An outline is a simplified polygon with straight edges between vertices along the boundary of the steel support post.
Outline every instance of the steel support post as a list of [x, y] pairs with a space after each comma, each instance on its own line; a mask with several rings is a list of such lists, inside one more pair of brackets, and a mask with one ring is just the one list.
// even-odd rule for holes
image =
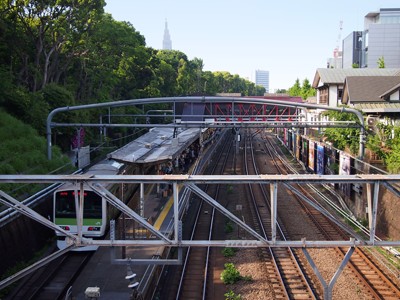
[[79, 182], [79, 193], [78, 190], [78, 182], [75, 183], [75, 204], [76, 208], [77, 224], [77, 234], [80, 241], [82, 240], [83, 217], [84, 201], [84, 196], [83, 181]]
[[271, 238], [273, 243], [277, 242], [276, 241], [276, 237], [277, 219], [277, 184], [276, 182], [270, 184], [270, 189], [271, 209], [271, 228], [272, 236]]
[[174, 203], [173, 201], [174, 207], [174, 231], [175, 235], [174, 239], [176, 243], [178, 243], [179, 235], [179, 209], [178, 204], [179, 194], [177, 182], [173, 182], [173, 197]]
[[140, 183], [140, 215], [143, 219], [144, 217], [144, 183]]
[[350, 247], [345, 256], [338, 269], [335, 273], [328, 285], [318, 270], [318, 269], [307, 250], [304, 246], [302, 249], [302, 251], [313, 270], [316, 275], [320, 281], [323, 287], [324, 291], [324, 299], [329, 300], [333, 299], [332, 298], [332, 291], [334, 286], [336, 282], [349, 260], [355, 249], [354, 247]]
[[369, 223], [370, 235], [370, 242], [374, 243], [375, 237], [376, 226], [377, 214], [378, 201], [379, 191], [379, 184], [374, 182], [373, 186], [373, 190], [372, 188], [372, 184], [368, 183], [367, 184], [367, 190], [368, 212]]

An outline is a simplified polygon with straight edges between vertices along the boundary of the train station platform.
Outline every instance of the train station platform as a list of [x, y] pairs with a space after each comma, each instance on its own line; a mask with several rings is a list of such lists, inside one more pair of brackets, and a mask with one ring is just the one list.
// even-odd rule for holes
[[[100, 291], [100, 299], [108, 300], [121, 299], [128, 299], [132, 291], [128, 286], [130, 281], [126, 279], [128, 269], [128, 265], [114, 264], [112, 251], [117, 254], [117, 258], [121, 258], [122, 249], [119, 247], [112, 249], [108, 247], [100, 247], [93, 255], [83, 271], [74, 282], [72, 289], [72, 295], [73, 299], [81, 300], [86, 299], [85, 292], [88, 287], [98, 287]], [[173, 197], [171, 196], [165, 198], [156, 193], [156, 187], [150, 187], [150, 191], [145, 196], [145, 216], [155, 220], [153, 226], [159, 229], [166, 227], [171, 221], [172, 217]], [[159, 255], [162, 250], [158, 247], [151, 247], [140, 246], [136, 247], [125, 247], [125, 257], [133, 259], [151, 259], [154, 255]], [[143, 278], [148, 266], [132, 262], [129, 264], [132, 271], [137, 275], [135, 279], [140, 282]]]
[[[72, 297], [77, 300], [85, 299], [85, 289], [92, 287], [98, 287], [100, 291], [100, 299], [129, 299], [132, 290], [128, 287], [130, 281], [124, 278], [128, 273], [128, 263], [133, 273], [137, 274], [135, 279], [140, 283], [147, 275], [148, 265], [136, 264], [132, 261], [122, 264], [113, 262], [113, 258], [150, 259], [160, 256], [163, 249], [156, 247], [135, 246], [122, 248], [100, 247], [93, 255], [85, 268], [74, 282], [72, 289]], [[178, 156], [198, 139], [202, 131], [198, 128], [185, 131], [177, 136], [179, 140], [177, 146], [171, 139], [172, 131], [167, 131], [155, 129], [141, 139], [137, 139], [126, 146], [110, 154], [110, 158], [120, 162], [141, 163], [151, 163], [158, 164], [163, 160], [170, 160]], [[165, 233], [173, 229], [173, 200], [172, 191], [167, 186], [162, 187], [155, 185], [147, 185], [144, 194], [144, 217], [159, 231]], [[134, 238], [129, 230], [136, 228], [133, 220], [124, 220], [124, 227], [120, 219], [116, 223], [116, 233], [119, 234], [121, 227], [125, 228], [124, 234], [126, 239]], [[203, 152], [197, 159], [203, 161], [200, 165], [204, 165], [213, 151], [212, 143], [208, 143]], [[185, 198], [185, 189], [180, 189], [179, 194], [180, 201]], [[192, 174], [195, 163], [193, 160], [192, 165], [188, 167], [188, 172]], [[221, 139], [221, 134], [214, 135], [219, 143]], [[142, 148], [148, 142], [152, 142], [152, 146]], [[180, 172], [179, 168], [174, 168], [174, 172]], [[159, 136], [170, 136], [170, 139], [162, 137]], [[141, 290], [140, 284], [137, 290]], [[134, 155], [129, 155], [130, 151]]]

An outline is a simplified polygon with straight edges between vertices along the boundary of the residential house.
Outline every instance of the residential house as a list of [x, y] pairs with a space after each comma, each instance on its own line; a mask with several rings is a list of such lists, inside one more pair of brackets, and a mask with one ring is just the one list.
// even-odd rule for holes
[[[318, 68], [311, 86], [317, 90], [316, 100], [315, 104], [321, 105], [325, 105], [328, 107], [337, 107], [343, 104], [349, 105], [348, 98], [345, 99], [345, 104], [343, 101], [343, 92], [347, 77], [367, 78], [375, 78], [376, 84], [371, 85], [371, 89], [375, 89], [375, 94], [380, 92], [379, 96], [385, 92], [389, 92], [390, 86], [394, 88], [396, 80], [392, 78], [399, 78], [400, 74], [400, 69], [396, 68], [368, 69], [370, 68], [332, 69]], [[357, 101], [357, 108], [368, 114], [375, 114], [379, 112], [378, 110], [374, 111], [370, 106], [360, 105], [365, 102], [371, 104], [370, 98], [363, 98], [363, 95], [359, 95]], [[323, 121], [320, 116], [322, 110], [318, 109], [316, 110], [308, 110], [307, 115], [307, 121]], [[396, 96], [396, 89], [394, 89], [389, 96], [386, 93], [384, 99], [394, 99]], [[384, 79], [377, 81], [378, 76], [386, 79]], [[383, 85], [378, 90], [377, 85]], [[359, 81], [363, 79], [358, 79]]]
[[400, 76], [400, 69], [396, 68], [385, 68], [379, 69], [365, 68], [333, 69], [319, 68], [316, 72], [312, 85], [313, 88], [317, 89], [317, 104], [322, 105], [326, 105], [332, 107], [336, 107], [342, 105], [342, 97], [344, 84], [347, 77], [352, 76], [396, 76]]
[[367, 120], [373, 122], [378, 119], [386, 118], [394, 122], [400, 122], [400, 76], [349, 76], [345, 79], [343, 91], [342, 103], [356, 109], [361, 110], [364, 114], [368, 116]]

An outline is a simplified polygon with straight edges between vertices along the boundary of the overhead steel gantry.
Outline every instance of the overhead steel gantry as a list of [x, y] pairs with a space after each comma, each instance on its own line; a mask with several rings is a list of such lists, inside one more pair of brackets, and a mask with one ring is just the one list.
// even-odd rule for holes
[[[186, 128], [191, 127], [212, 128], [225, 127], [239, 128], [243, 127], [252, 128], [294, 128], [355, 127], [360, 128], [359, 149], [359, 158], [364, 159], [364, 120], [361, 112], [354, 109], [342, 107], [334, 108], [323, 105], [318, 105], [288, 101], [269, 99], [238, 97], [167, 97], [163, 98], [153, 98], [126, 100], [57, 108], [48, 115], [46, 126], [47, 138], [47, 149], [48, 159], [52, 159], [51, 146], [52, 127], [97, 127], [101, 128], [124, 127], [140, 127], [144, 128], [153, 127], [175, 127]], [[53, 118], [58, 114], [78, 110], [104, 108], [110, 108], [143, 105], [155, 103], [170, 103], [173, 113], [168, 115], [173, 121], [169, 124], [151, 124], [147, 122], [130, 124], [112, 123], [110, 112], [109, 123], [61, 123], [53, 122]], [[306, 122], [302, 113], [302, 109], [313, 109], [337, 111], [355, 114], [358, 118], [359, 124], [351, 121], [341, 122], [334, 121], [326, 122]], [[149, 118], [150, 115], [145, 113], [136, 117]]]
[[[85, 184], [91, 186], [96, 193], [103, 197], [113, 206], [133, 219], [153, 233], [160, 240], [90, 240], [78, 235], [70, 234], [9, 195], [0, 190], [0, 202], [9, 207], [69, 237], [72, 246], [78, 247], [91, 245], [100, 246], [158, 245], [184, 247], [208, 246], [225, 247], [325, 247], [348, 246], [400, 246], [400, 241], [393, 241], [375, 240], [375, 233], [379, 188], [381, 184], [400, 197], [400, 192], [393, 187], [394, 183], [400, 183], [400, 175], [378, 175], [374, 174], [346, 175], [319, 175], [297, 174], [295, 175], [108, 175], [98, 175], [94, 176], [80, 175], [0, 175], [0, 183], [74, 183], [78, 191]], [[284, 241], [276, 240], [276, 217], [278, 206], [277, 190], [279, 184], [299, 195], [301, 199], [309, 204], [340, 226], [339, 222], [323, 209], [317, 206], [292, 185], [297, 184], [325, 184], [328, 183], [347, 184], [352, 183], [367, 184], [368, 200], [368, 213], [370, 217], [370, 229], [369, 240], [358, 236], [349, 241]], [[183, 185], [203, 199], [252, 235], [256, 240], [200, 241], [183, 240], [178, 237], [178, 202], [177, 184]], [[257, 233], [241, 220], [222, 206], [197, 186], [199, 184], [269, 184], [272, 207], [271, 212], [271, 220], [272, 238], [268, 240]], [[101, 185], [101, 183], [150, 184], [161, 183], [174, 185], [174, 208], [175, 236], [174, 241], [168, 238]], [[81, 211], [77, 209], [77, 217], [82, 219]]]
[[[22, 214], [31, 218], [53, 230], [60, 232], [66, 236], [69, 246], [65, 249], [56, 252], [0, 282], [0, 290], [34, 271], [76, 247], [93, 246], [106, 246], [111, 247], [130, 246], [165, 246], [178, 248], [178, 259], [115, 259], [111, 251], [113, 263], [122, 264], [178, 264], [182, 262], [182, 247], [239, 247], [243, 248], [256, 247], [290, 247], [301, 248], [314, 271], [324, 287], [324, 299], [331, 299], [333, 287], [356, 247], [380, 246], [395, 247], [400, 246], [400, 241], [376, 240], [375, 235], [379, 190], [381, 184], [400, 197], [400, 193], [397, 189], [393, 188], [393, 184], [400, 183], [400, 175], [310, 175], [302, 174], [300, 175], [152, 175], [124, 175], [104, 176], [70, 175], [0, 175], [0, 183], [74, 183], [77, 191], [82, 190], [85, 183], [89, 185], [97, 194], [106, 199], [107, 202], [150, 231], [155, 238], [147, 239], [123, 240], [116, 240], [114, 234], [110, 234], [110, 240], [96, 240], [88, 239], [82, 236], [84, 193], [80, 192], [79, 203], [76, 210], [78, 229], [78, 234], [71, 234], [4, 192], [0, 190], [0, 202]], [[351, 237], [348, 241], [333, 241], [329, 240], [315, 241], [303, 239], [292, 241], [287, 240], [283, 241], [277, 240], [278, 186], [289, 189], [307, 203], [319, 211], [343, 229], [348, 232]], [[324, 209], [305, 197], [302, 192], [295, 188], [293, 184], [324, 184], [326, 183], [355, 183], [367, 185], [368, 208], [370, 233], [368, 238], [364, 238], [351, 232]], [[250, 234], [254, 239], [240, 240], [183, 240], [180, 234], [182, 222], [179, 218], [179, 200], [178, 185], [183, 185], [197, 195]], [[270, 239], [260, 235], [252, 228], [221, 205], [198, 186], [200, 184], [256, 184], [269, 184], [271, 204], [271, 235]], [[173, 234], [168, 236], [159, 231], [117, 197], [104, 188], [104, 183], [121, 183], [130, 184], [139, 183], [142, 190], [144, 184], [166, 183], [173, 185]], [[307, 248], [322, 248], [325, 247], [350, 247], [338, 269], [328, 285], [324, 280], [308, 252]]]

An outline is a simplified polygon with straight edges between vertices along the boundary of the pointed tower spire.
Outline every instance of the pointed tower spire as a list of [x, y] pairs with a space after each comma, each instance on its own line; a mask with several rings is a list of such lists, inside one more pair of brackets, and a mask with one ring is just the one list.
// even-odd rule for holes
[[169, 32], [168, 27], [167, 20], [165, 20], [165, 25], [163, 41], [163, 50], [172, 50], [172, 43]]

